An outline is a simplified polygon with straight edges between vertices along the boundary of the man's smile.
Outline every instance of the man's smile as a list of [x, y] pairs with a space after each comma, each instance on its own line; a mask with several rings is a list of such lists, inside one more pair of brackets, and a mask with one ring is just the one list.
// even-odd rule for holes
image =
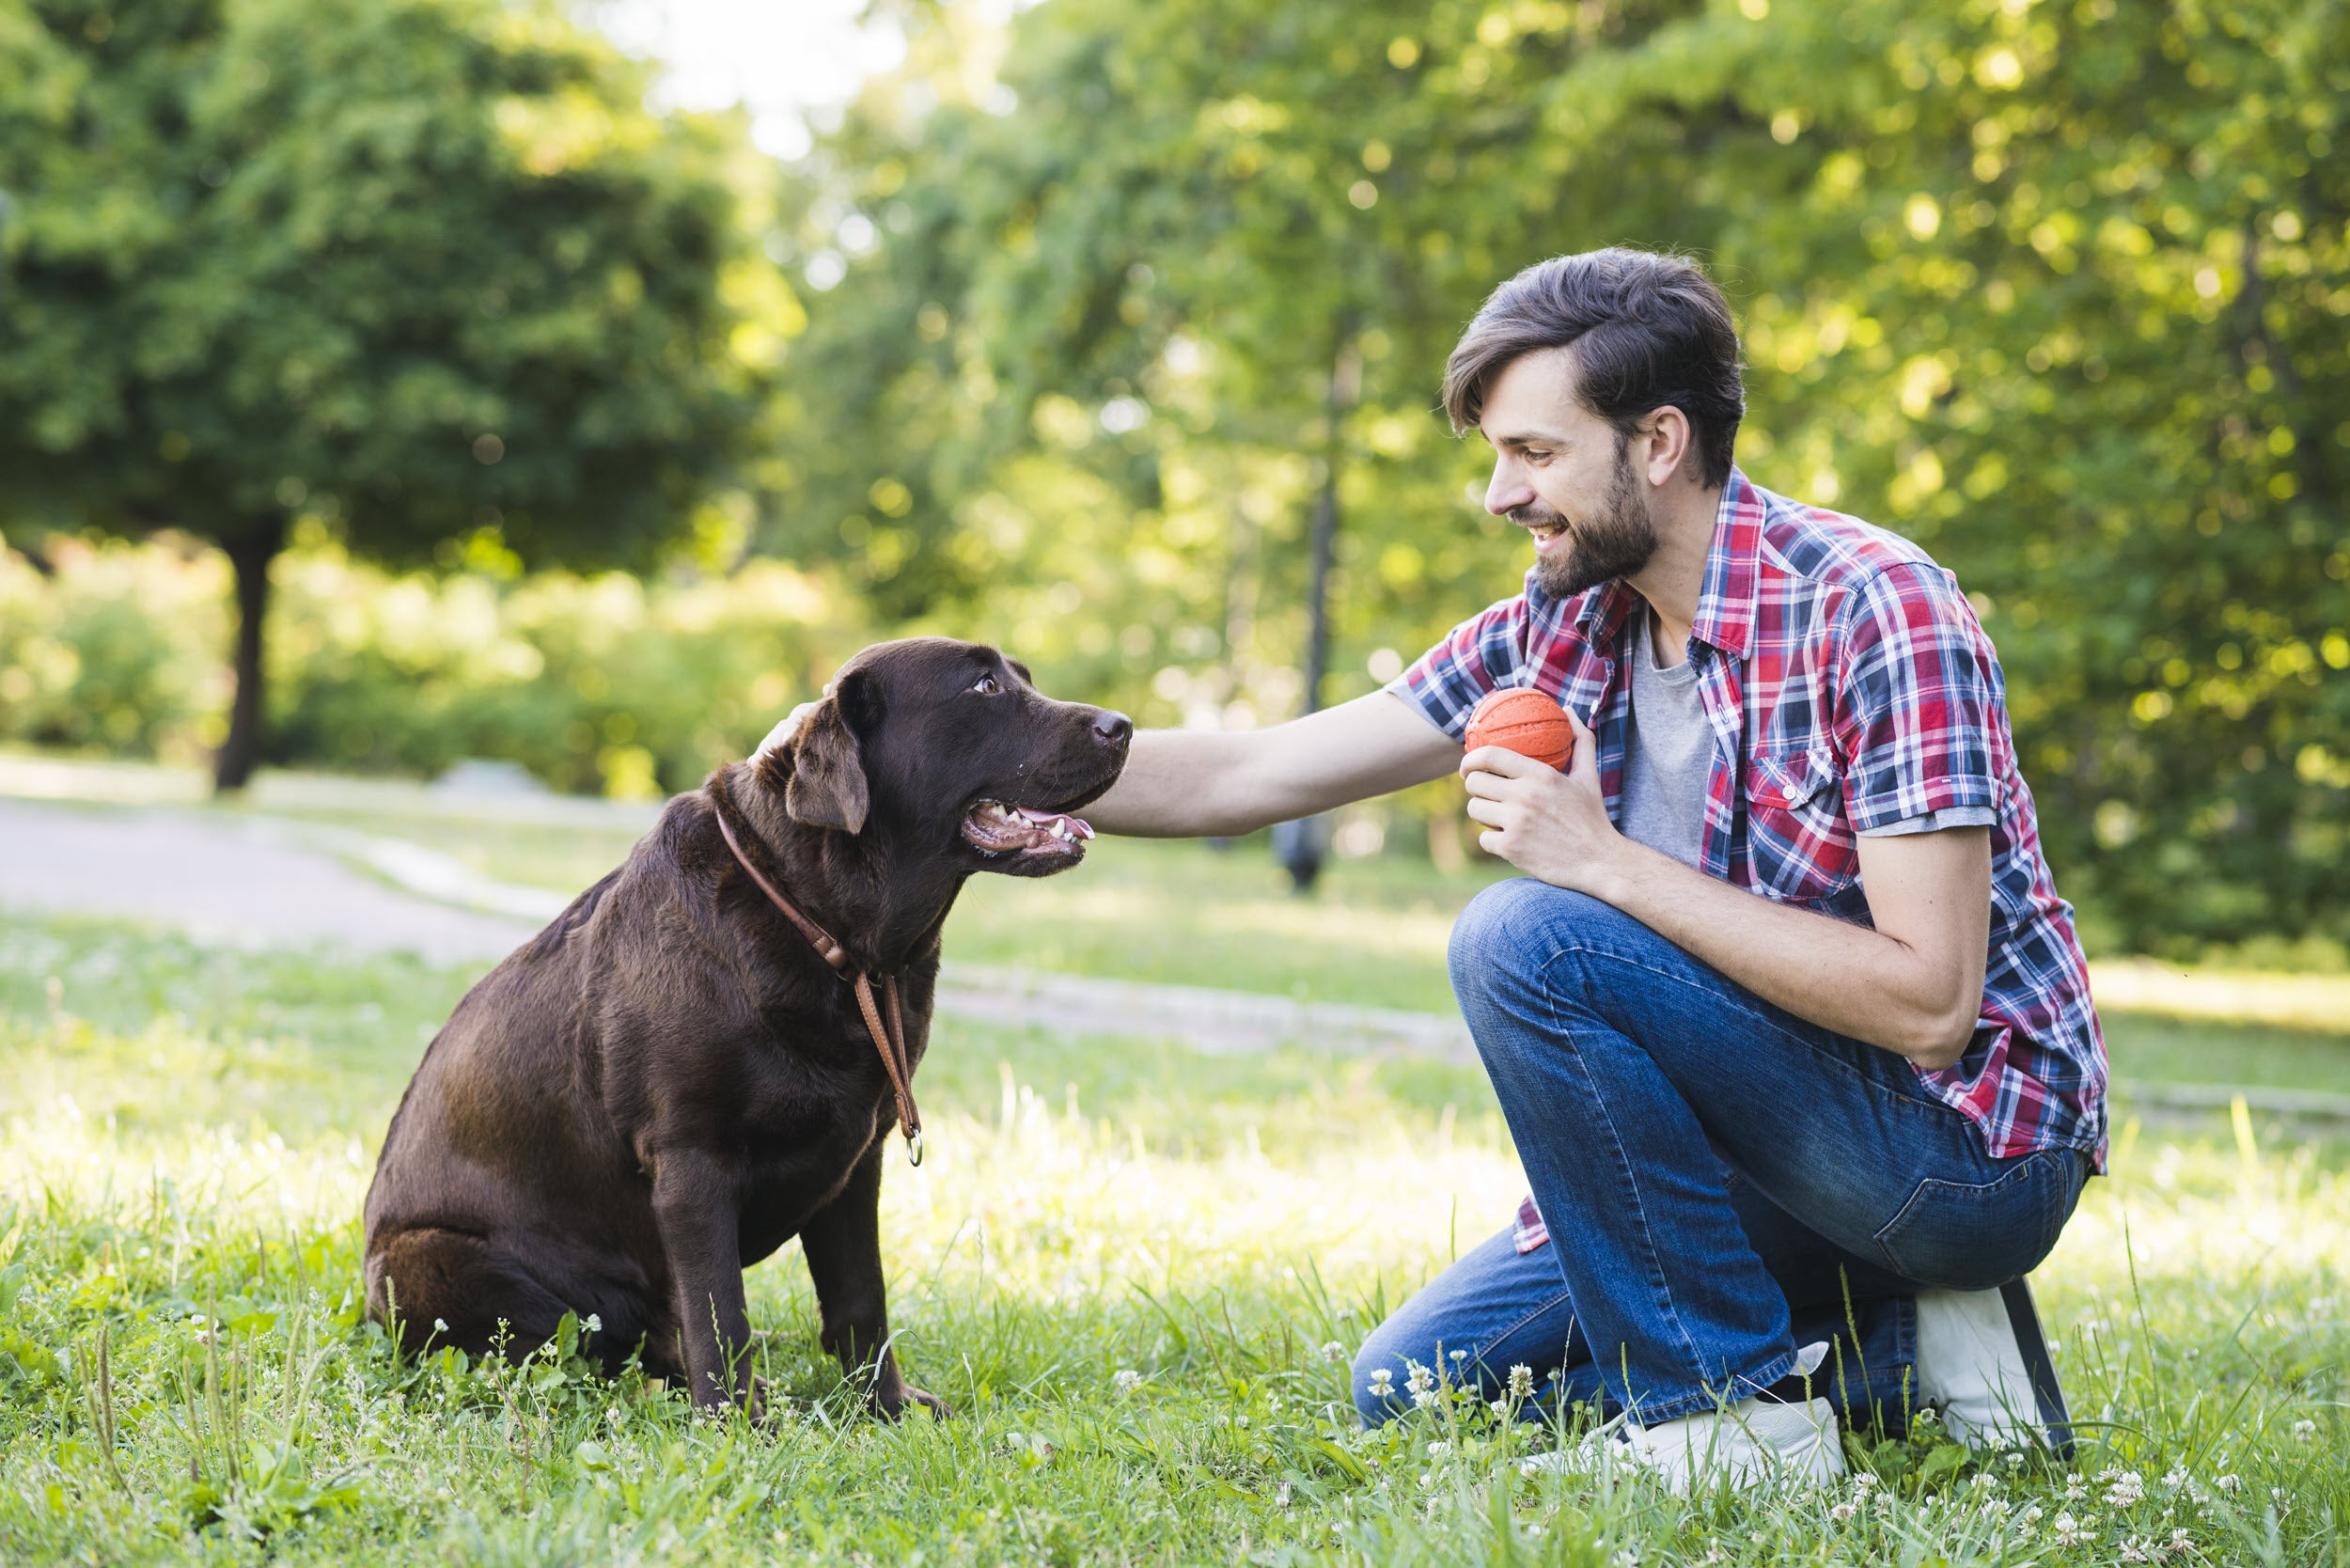
[[1548, 554], [1561, 545], [1570, 531], [1561, 514], [1546, 510], [1521, 509], [1510, 514], [1510, 520], [1515, 525], [1528, 530], [1532, 537], [1536, 553], [1540, 556]]

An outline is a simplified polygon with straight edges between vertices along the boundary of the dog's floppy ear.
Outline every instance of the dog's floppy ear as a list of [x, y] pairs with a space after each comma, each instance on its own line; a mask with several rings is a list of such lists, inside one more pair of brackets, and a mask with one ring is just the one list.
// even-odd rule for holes
[[802, 723], [792, 743], [793, 771], [786, 791], [786, 810], [794, 821], [856, 835], [862, 831], [870, 806], [856, 719], [869, 729], [876, 716], [870, 677], [860, 669], [841, 675], [832, 695], [817, 704]]

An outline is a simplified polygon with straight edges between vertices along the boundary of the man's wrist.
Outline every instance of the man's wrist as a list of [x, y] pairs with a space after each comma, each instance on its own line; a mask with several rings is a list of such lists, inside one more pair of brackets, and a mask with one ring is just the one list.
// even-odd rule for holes
[[1671, 863], [1668, 857], [1618, 832], [1610, 836], [1604, 851], [1590, 861], [1583, 879], [1590, 895], [1628, 913], [1628, 904], [1643, 884], [1653, 881], [1660, 869], [1656, 862]]

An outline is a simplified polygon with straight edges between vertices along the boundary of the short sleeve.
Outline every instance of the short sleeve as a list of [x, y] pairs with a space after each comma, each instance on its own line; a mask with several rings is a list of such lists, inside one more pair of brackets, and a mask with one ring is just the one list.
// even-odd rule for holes
[[1844, 609], [1835, 740], [1843, 763], [1846, 815], [1858, 834], [1872, 836], [1912, 819], [1962, 810], [1997, 812], [1999, 793], [1992, 733], [2004, 698], [1995, 654], [1971, 608], [1948, 572], [1927, 563], [1896, 565], [1876, 575], [1853, 595]]
[[1514, 683], [1524, 661], [1528, 609], [1523, 595], [1495, 604], [1455, 627], [1443, 640], [1426, 651], [1385, 688], [1412, 705], [1446, 734], [1457, 739], [1464, 735], [1470, 712], [1480, 698], [1499, 687]]

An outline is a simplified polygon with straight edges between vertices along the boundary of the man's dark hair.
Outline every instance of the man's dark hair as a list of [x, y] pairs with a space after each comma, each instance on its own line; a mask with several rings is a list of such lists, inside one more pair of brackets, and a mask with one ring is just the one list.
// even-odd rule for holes
[[1739, 342], [1728, 305], [1717, 288], [1693, 261], [1619, 246], [1547, 259], [1526, 269], [1494, 290], [1451, 353], [1445, 372], [1442, 403], [1457, 434], [1478, 426], [1488, 387], [1503, 368], [1528, 353], [1573, 345], [1580, 401], [1628, 439], [1643, 416], [1662, 406], [1677, 406], [1689, 420], [1705, 486], [1717, 489], [1729, 481], [1736, 431], [1744, 411]]

